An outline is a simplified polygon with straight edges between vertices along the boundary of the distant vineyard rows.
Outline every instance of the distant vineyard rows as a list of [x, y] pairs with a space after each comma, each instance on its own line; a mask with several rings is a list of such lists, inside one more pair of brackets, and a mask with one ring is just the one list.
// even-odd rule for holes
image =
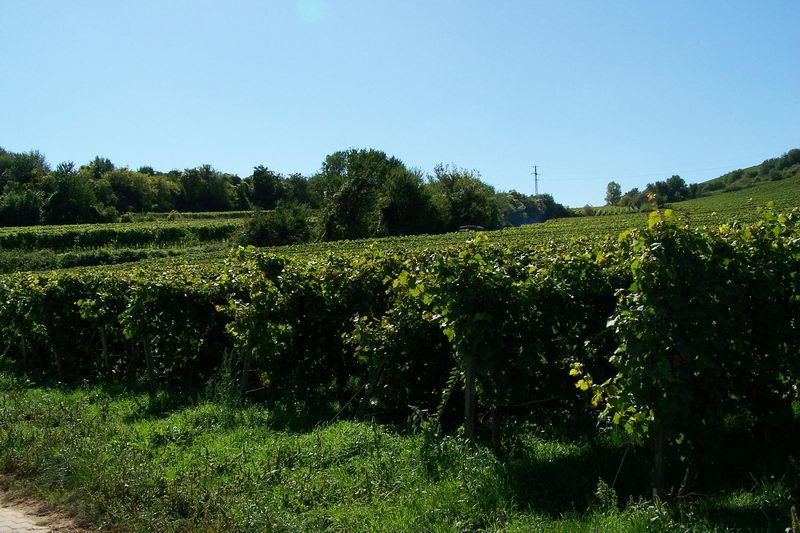
[[31, 250], [48, 249], [57, 251], [109, 247], [161, 247], [175, 245], [181, 243], [192, 243], [225, 240], [243, 227], [244, 221], [240, 219], [221, 219], [211, 218], [198, 220], [76, 225], [52, 226], [41, 226], [18, 228], [0, 228], [0, 250]]
[[[129, 263], [136, 260], [142, 268], [162, 269], [185, 263], [200, 264], [223, 261], [227, 254], [223, 249], [226, 241], [230, 242], [244, 225], [249, 211], [224, 213], [169, 213], [155, 221], [121, 223], [13, 228], [0, 228], [0, 272], [31, 271], [73, 267], [83, 265], [123, 265], [106, 267], [117, 271], [130, 268]], [[740, 191], [726, 193], [675, 204], [674, 210], [690, 224], [699, 227], [721, 225], [734, 219], [745, 222], [757, 219], [756, 206], [772, 201], [780, 210], [797, 207], [800, 196], [800, 178], [793, 178]], [[605, 216], [556, 219], [543, 223], [492, 232], [492, 242], [510, 245], [569, 241], [577, 237], [593, 237], [617, 234], [629, 228], [646, 226], [646, 213], [629, 213]], [[464, 234], [452, 234], [412, 236], [305, 244], [270, 248], [273, 252], [291, 256], [297, 259], [311, 259], [326, 253], [355, 253], [370, 247], [386, 251], [406, 252], [431, 248], [444, 248], [464, 243]]]

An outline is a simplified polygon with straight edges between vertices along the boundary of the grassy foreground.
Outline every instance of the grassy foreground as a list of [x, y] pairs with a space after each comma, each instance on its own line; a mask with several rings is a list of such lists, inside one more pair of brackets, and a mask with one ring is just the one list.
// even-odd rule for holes
[[115, 531], [265, 531], [432, 532], [500, 531], [590, 532], [784, 531], [789, 524], [789, 508], [797, 498], [797, 458], [772, 450], [771, 474], [756, 476], [736, 466], [762, 452], [743, 435], [733, 435], [736, 445], [714, 460], [714, 480], [705, 494], [656, 506], [640, 497], [647, 493], [649, 453], [612, 434], [573, 436], [531, 425], [508, 432], [499, 452], [452, 437], [433, 437], [422, 423], [403, 428], [335, 420], [335, 411], [311, 418], [276, 408], [234, 405], [211, 392], [193, 401], [162, 395], [152, 400], [145, 394], [101, 387], [74, 389], [39, 388], [5, 377], [0, 382], [0, 466], [5, 473], [34, 483], [41, 495], [67, 506], [88, 524]]

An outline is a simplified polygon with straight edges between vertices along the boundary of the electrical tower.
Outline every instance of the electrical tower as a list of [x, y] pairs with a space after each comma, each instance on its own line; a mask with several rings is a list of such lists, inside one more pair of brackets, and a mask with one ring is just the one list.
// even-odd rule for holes
[[539, 196], [538, 195], [538, 169], [536, 165], [534, 165], [534, 171], [531, 173], [534, 175], [535, 187], [535, 195]]

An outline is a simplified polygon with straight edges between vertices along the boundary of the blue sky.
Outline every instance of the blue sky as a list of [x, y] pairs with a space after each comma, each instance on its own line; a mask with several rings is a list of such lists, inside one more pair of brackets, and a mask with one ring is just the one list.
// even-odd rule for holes
[[1, 0], [0, 5], [0, 146], [13, 151], [41, 150], [53, 165], [68, 159], [82, 165], [98, 154], [131, 169], [147, 164], [163, 171], [206, 164], [246, 177], [260, 163], [279, 172], [314, 174], [327, 154], [350, 147], [380, 149], [427, 173], [440, 161], [479, 171], [484, 179], [499, 189], [533, 193], [532, 165], [539, 165], [540, 190], [571, 206], [602, 203], [607, 182], [615, 178], [625, 190], [678, 173], [689, 182], [702, 181], [800, 146], [799, 1], [551, 1], [403, 0], [161, 1]]

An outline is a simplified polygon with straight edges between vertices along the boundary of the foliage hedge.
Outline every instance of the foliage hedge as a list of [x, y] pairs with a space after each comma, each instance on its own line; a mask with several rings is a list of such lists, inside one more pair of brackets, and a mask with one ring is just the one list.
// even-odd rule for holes
[[415, 412], [460, 413], [455, 401], [464, 401], [467, 428], [477, 423], [477, 433], [494, 431], [506, 421], [526, 419], [544, 411], [577, 417], [596, 416], [622, 426], [635, 437], [680, 446], [690, 458], [727, 417], [750, 417], [754, 427], [769, 428], [789, 417], [799, 384], [800, 251], [799, 210], [780, 215], [767, 208], [755, 224], [699, 229], [678, 223], [668, 212], [652, 214], [647, 229], [626, 231], [617, 238], [544, 244], [494, 244], [483, 234], [457, 247], [401, 253], [370, 249], [359, 253], [319, 255], [316, 260], [302, 261], [247, 248], [221, 263], [177, 267], [162, 271], [101, 271], [11, 275], [0, 278], [0, 340], [4, 365], [37, 380], [72, 382], [102, 378], [147, 380], [152, 388], [199, 386], [232, 360], [243, 393], [250, 398], [299, 406], [334, 401], [351, 413], [398, 419]]
[[139, 246], [160, 247], [228, 239], [241, 230], [245, 223], [242, 219], [204, 219], [198, 220], [146, 222], [133, 224], [124, 223], [50, 226], [0, 228], [0, 250], [29, 250], [50, 249], [56, 251], [90, 249], [105, 247], [135, 247]]

